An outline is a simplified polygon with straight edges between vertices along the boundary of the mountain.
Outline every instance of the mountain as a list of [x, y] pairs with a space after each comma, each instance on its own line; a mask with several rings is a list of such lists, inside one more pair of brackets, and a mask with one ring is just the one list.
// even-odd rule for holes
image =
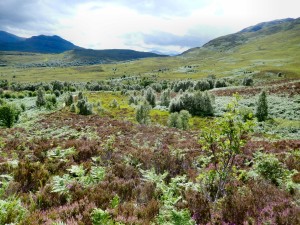
[[3, 43], [14, 43], [19, 42], [24, 40], [26, 38], [22, 38], [17, 36], [4, 31], [0, 31], [0, 44]]
[[76, 49], [71, 51], [66, 53], [66, 54], [69, 59], [69, 61], [76, 61], [81, 63], [82, 64], [91, 64], [104, 63], [108, 63], [116, 61], [121, 61], [134, 60], [143, 58], [154, 57], [163, 57], [166, 55], [159, 55], [154, 53], [146, 52], [141, 52], [132, 50], [120, 49], [95, 50], [91, 49]]
[[[52, 36], [48, 36], [44, 35], [34, 36], [30, 38], [22, 38], [12, 34], [0, 30], [0, 51], [28, 52], [33, 53], [65, 53], [63, 60], [55, 60], [55, 63], [51, 62], [51, 65], [61, 64], [62, 61], [64, 65], [83, 65], [103, 63], [107, 63], [119, 61], [124, 61], [150, 57], [161, 57], [165, 55], [163, 55], [147, 52], [142, 52], [131, 50], [116, 49], [102, 50], [85, 49], [77, 46], [70, 42], [56, 35]], [[44, 63], [38, 62], [34, 64], [31, 63], [31, 65], [38, 65], [42, 66], [50, 64], [44, 61]]]
[[[292, 18], [283, 19], [260, 23], [246, 28], [238, 32], [217, 38], [210, 41], [201, 47], [189, 49], [181, 54], [178, 58], [181, 60], [189, 61], [189, 65], [193, 67], [189, 73], [192, 77], [203, 76], [207, 76], [207, 74], [212, 74], [223, 77], [232, 76], [238, 76], [243, 77], [249, 74], [254, 77], [270, 79], [275, 79], [277, 74], [283, 74], [287, 78], [300, 78], [300, 18], [293, 19]], [[179, 68], [178, 72], [187, 71], [185, 68]]]
[[[272, 35], [290, 30], [297, 29], [300, 23], [300, 18], [296, 19], [289, 18], [283, 19], [266, 22], [260, 23], [256, 25], [246, 28], [236, 33], [224, 36], [214, 39], [203, 45], [203, 48], [207, 48], [215, 50], [225, 51], [248, 43], [249, 42]], [[192, 52], [189, 49], [188, 52]]]
[[30, 38], [21, 38], [12, 34], [7, 33], [2, 31], [0, 34], [0, 50], [3, 51], [14, 51], [25, 52], [48, 53], [61, 53], [65, 51], [76, 49], [80, 49], [80, 47], [76, 46], [70, 42], [65, 40], [64, 39], [60, 37], [55, 35], [53, 36], [48, 36], [44, 35], [34, 36]]

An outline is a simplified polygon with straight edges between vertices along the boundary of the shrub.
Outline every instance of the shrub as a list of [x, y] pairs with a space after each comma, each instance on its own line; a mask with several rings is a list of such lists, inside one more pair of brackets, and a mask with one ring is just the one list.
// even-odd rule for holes
[[257, 104], [256, 112], [256, 116], [259, 122], [264, 121], [267, 119], [268, 115], [268, 105], [267, 101], [266, 92], [264, 91], [263, 90], [259, 96], [259, 98]]
[[96, 208], [92, 211], [91, 216], [92, 224], [95, 225], [100, 225], [105, 224], [110, 225], [114, 225], [114, 221], [111, 218], [111, 217], [109, 213], [99, 208]]
[[253, 84], [253, 79], [249, 77], [245, 77], [242, 82], [242, 85], [247, 86], [252, 86]]
[[25, 98], [24, 94], [20, 94], [17, 96], [20, 100], [21, 99]]
[[89, 115], [93, 113], [92, 109], [92, 107], [93, 109], [92, 104], [88, 103], [85, 99], [80, 99], [82, 100], [78, 100], [77, 105], [78, 111], [79, 109], [78, 114], [85, 115]]
[[12, 127], [14, 123], [18, 121], [20, 113], [20, 111], [15, 105], [11, 104], [6, 104], [6, 103], [0, 106], [0, 125], [3, 126], [10, 128]]
[[181, 129], [185, 130], [189, 128], [189, 120], [191, 116], [189, 112], [185, 110], [180, 111], [180, 114], [179, 114], [181, 122]]
[[9, 84], [8, 80], [0, 80], [0, 88], [7, 89], [8, 88]]
[[171, 113], [174, 112], [180, 112], [183, 108], [184, 110], [184, 106], [182, 101], [181, 98], [173, 98], [170, 103], [169, 106], [169, 110]]
[[45, 105], [46, 105], [45, 94], [45, 92], [43, 88], [41, 87], [40, 87], [37, 92], [37, 96], [36, 105], [37, 107], [41, 107]]
[[70, 106], [74, 103], [72, 94], [70, 93], [69, 93], [66, 98], [65, 101], [66, 106]]
[[51, 83], [53, 87], [53, 89], [52, 87], [53, 91], [59, 91], [63, 90], [64, 86], [65, 85], [61, 82], [56, 80], [56, 81], [51, 82]]
[[251, 108], [247, 107], [241, 107], [240, 109], [240, 113], [243, 118], [244, 122], [245, 121], [253, 119], [253, 112]]
[[0, 200], [0, 224], [19, 224], [25, 217], [27, 212], [25, 208], [22, 205], [20, 200], [16, 198], [10, 198], [6, 200]]
[[24, 103], [20, 103], [22, 104], [20, 106], [23, 112], [26, 110], [26, 107]]
[[171, 113], [168, 119], [168, 125], [169, 127], [173, 127], [185, 130], [188, 129], [189, 125], [188, 123], [191, 116], [188, 111], [184, 110], [183, 110], [179, 112], [181, 113], [174, 112], [176, 113]]
[[128, 103], [129, 105], [134, 104], [135, 104], [135, 97], [134, 96], [130, 96]]
[[205, 80], [201, 80], [197, 81], [194, 87], [194, 91], [195, 90], [205, 91], [211, 89], [211, 86], [209, 82]]
[[12, 97], [11, 94], [12, 93], [6, 92], [4, 94], [4, 98], [8, 98], [8, 99]]
[[14, 174], [14, 180], [20, 184], [21, 186], [22, 191], [26, 192], [29, 191], [36, 191], [42, 186], [46, 183], [50, 175], [44, 164], [39, 162], [32, 162], [28, 159], [19, 162], [18, 166], [19, 167], [15, 169], [13, 176]]
[[167, 89], [163, 91], [160, 97], [161, 105], [164, 106], [169, 107], [170, 101], [170, 91], [171, 93], [170, 89]]
[[191, 111], [189, 112], [193, 115], [206, 116], [212, 116], [213, 114], [213, 109], [211, 100], [209, 94], [206, 92], [197, 92], [194, 96], [193, 102], [193, 106]]
[[227, 85], [225, 81], [226, 80], [221, 79], [223, 80], [217, 80], [215, 83], [215, 88], [227, 87]]
[[61, 94], [59, 90], [55, 90], [54, 93], [56, 97], [59, 97]]
[[70, 112], [71, 112], [75, 113], [76, 111], [76, 107], [74, 103], [72, 103], [70, 107]]
[[215, 123], [211, 126], [203, 128], [200, 137], [201, 137], [200, 142], [207, 154], [207, 156], [211, 162], [211, 167], [209, 170], [205, 170], [199, 175], [199, 179], [203, 186], [208, 200], [213, 202], [224, 196], [226, 193], [226, 186], [233, 177], [233, 168], [235, 167], [237, 154], [240, 154], [241, 150], [245, 143], [242, 137], [248, 132], [251, 131], [254, 125], [252, 121], [244, 122], [242, 117], [239, 113], [237, 99], [236, 99], [227, 106], [228, 112], [226, 112], [222, 118], [217, 118]]
[[150, 85], [156, 92], [160, 93], [162, 90], [162, 85], [159, 83], [154, 83]]
[[177, 202], [179, 202], [181, 198], [180, 194], [182, 190], [191, 186], [197, 186], [192, 183], [186, 181], [186, 176], [179, 176], [172, 178], [168, 186], [164, 181], [169, 174], [166, 172], [162, 174], [156, 174], [155, 169], [153, 168], [150, 170], [140, 170], [143, 176], [143, 180], [151, 182], [156, 184], [156, 190], [160, 193], [159, 197], [161, 202], [161, 207], [157, 216], [156, 220], [156, 224], [172, 224], [179, 225], [184, 224], [189, 225], [193, 225], [196, 223], [192, 219], [190, 213], [188, 209], [177, 210], [175, 206]]
[[156, 103], [156, 96], [153, 89], [150, 87], [146, 90], [145, 97], [145, 98], [152, 107], [155, 107]]
[[274, 154], [270, 154], [258, 152], [256, 152], [254, 156], [254, 163], [253, 167], [254, 171], [260, 175], [265, 179], [271, 181], [273, 184], [278, 185], [282, 183], [283, 179], [285, 179], [285, 178], [287, 174], [284, 168], [282, 163], [278, 160]]
[[46, 108], [49, 110], [53, 109], [53, 106], [54, 108], [57, 107], [57, 100], [55, 95], [48, 95], [50, 96], [46, 96]]
[[180, 127], [180, 123], [179, 116], [178, 112], [173, 112], [175, 113], [171, 113], [169, 116], [168, 121], [168, 126], [171, 127], [179, 128]]
[[141, 124], [146, 124], [150, 123], [150, 118], [149, 114], [151, 109], [151, 106], [146, 102], [143, 104], [138, 106], [137, 110], [136, 111], [136, 120]]
[[194, 86], [194, 82], [190, 80], [184, 80], [186, 81], [182, 81], [176, 82], [173, 86], [173, 91], [175, 92], [179, 92], [180, 90], [184, 91], [190, 88], [190, 87], [193, 88]]
[[193, 115], [204, 116], [212, 116], [213, 114], [213, 110], [211, 98], [207, 92], [197, 92], [194, 94], [190, 94], [186, 93], [178, 98], [176, 99], [172, 99], [172, 100], [169, 107], [169, 111], [172, 112], [178, 112], [182, 110], [186, 110]]
[[79, 92], [78, 95], [78, 100], [80, 100], [84, 99], [83, 93], [81, 92]]
[[113, 99], [110, 104], [109, 106], [112, 108], [118, 108], [119, 106], [119, 105], [116, 99]]

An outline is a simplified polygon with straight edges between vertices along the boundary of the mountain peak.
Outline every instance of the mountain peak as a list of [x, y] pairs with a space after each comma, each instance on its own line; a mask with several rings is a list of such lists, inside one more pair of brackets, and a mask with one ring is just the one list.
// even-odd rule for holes
[[296, 19], [290, 18], [286, 18], [284, 19], [280, 19], [267, 22], [265, 22], [259, 23], [253, 26], [248, 27], [240, 31], [240, 33], [251, 32], [255, 32], [260, 30], [264, 28], [266, 28], [272, 26], [276, 26], [276, 25], [288, 22], [294, 21]]
[[0, 43], [2, 42], [11, 43], [18, 42], [23, 40], [26, 38], [19, 37], [15, 35], [9, 33], [5, 31], [0, 31]]
[[271, 35], [280, 32], [292, 29], [297, 26], [300, 22], [300, 18], [295, 19], [289, 18], [284, 19], [276, 20], [267, 22], [263, 22], [246, 28], [236, 33], [224, 36], [214, 39], [203, 45], [204, 48], [208, 48], [217, 50], [224, 51], [231, 49], [244, 44], [255, 38], [264, 37], [262, 36]]
[[81, 48], [68, 41], [56, 35], [51, 36], [45, 35], [32, 36], [31, 38], [22, 38], [4, 31], [0, 31], [0, 50], [5, 51], [17, 51], [26, 52], [49, 53], [61, 53], [65, 51], [77, 49]]

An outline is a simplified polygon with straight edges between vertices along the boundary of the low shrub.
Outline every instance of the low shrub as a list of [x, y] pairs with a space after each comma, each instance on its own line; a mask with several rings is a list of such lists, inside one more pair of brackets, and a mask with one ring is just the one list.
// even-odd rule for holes
[[11, 128], [14, 124], [14, 123], [18, 121], [19, 117], [19, 116], [21, 112], [15, 105], [6, 103], [0, 106], [0, 125], [6, 127]]
[[0, 224], [19, 224], [25, 217], [27, 213], [27, 211], [22, 205], [20, 200], [16, 198], [9, 198], [5, 200], [1, 200], [0, 198]]
[[138, 106], [137, 110], [136, 111], [136, 120], [141, 124], [149, 124], [150, 122], [150, 118], [149, 113], [150, 115], [151, 106], [146, 102], [143, 104]]
[[191, 116], [188, 111], [184, 110], [181, 110], [180, 113], [174, 112], [176, 113], [171, 113], [168, 119], [168, 125], [169, 127], [173, 127], [185, 130], [188, 129], [189, 125], [189, 119]]
[[45, 94], [45, 90], [41, 87], [40, 87], [37, 92], [37, 96], [36, 105], [37, 107], [41, 107], [46, 105]]
[[88, 103], [87, 100], [83, 99], [79, 100], [78, 99], [77, 106], [78, 110], [78, 114], [85, 115], [89, 115], [93, 113], [93, 108], [92, 104]]

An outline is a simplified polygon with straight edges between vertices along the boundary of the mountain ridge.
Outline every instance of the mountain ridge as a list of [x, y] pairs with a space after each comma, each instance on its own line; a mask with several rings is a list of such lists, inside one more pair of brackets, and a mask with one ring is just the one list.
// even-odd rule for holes
[[43, 35], [33, 36], [29, 38], [22, 38], [4, 31], [0, 31], [0, 50], [3, 51], [16, 51], [23, 52], [46, 53], [61, 53], [65, 51], [81, 48], [72, 43], [56, 35], [51, 36]]
[[221, 51], [226, 51], [231, 50], [252, 40], [256, 38], [260, 38], [264, 36], [269, 35], [275, 34], [279, 32], [288, 30], [292, 29], [300, 24], [300, 17], [295, 19], [291, 18], [279, 19], [266, 22], [262, 22], [252, 26], [250, 26], [239, 31], [238, 32], [222, 36], [211, 40], [205, 44], [201, 47], [197, 47], [189, 49], [181, 54], [181, 55], [202, 49], [207, 49]]
[[150, 57], [164, 57], [165, 55], [155, 53], [147, 52], [143, 52], [127, 49], [109, 49], [101, 50], [87, 49], [77, 46], [70, 42], [56, 35], [51, 36], [43, 35], [33, 36], [29, 38], [22, 38], [4, 31], [0, 31], [0, 51], [17, 52], [39, 53], [54, 54], [66, 53], [68, 59], [67, 61], [68, 65], [82, 65], [104, 63], [108, 63], [118, 61], [122, 61], [133, 60]]

